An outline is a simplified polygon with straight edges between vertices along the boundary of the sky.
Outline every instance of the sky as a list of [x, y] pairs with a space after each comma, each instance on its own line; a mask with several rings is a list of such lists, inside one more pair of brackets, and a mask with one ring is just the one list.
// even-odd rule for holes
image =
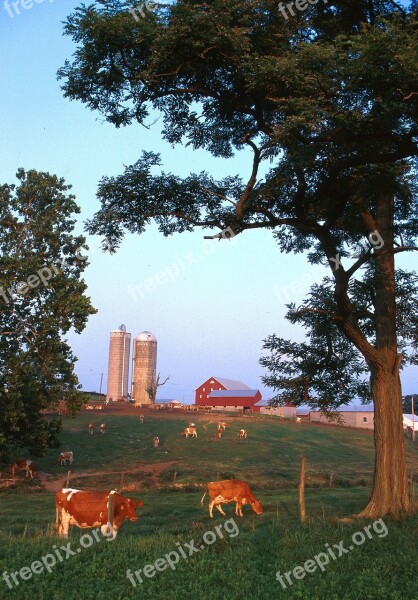
[[[152, 331], [158, 339], [158, 370], [163, 378], [170, 376], [168, 383], [159, 391], [159, 398], [174, 398], [186, 402], [194, 401], [194, 390], [210, 376], [240, 379], [252, 388], [259, 389], [267, 400], [273, 392], [262, 385], [261, 378], [266, 372], [259, 364], [263, 340], [271, 333], [297, 341], [305, 339], [303, 331], [285, 321], [286, 303], [293, 301], [300, 304], [310, 285], [327, 272], [308, 264], [305, 256], [281, 254], [270, 233], [266, 231], [247, 232], [229, 241], [205, 241], [203, 236], [214, 232], [199, 230], [165, 238], [152, 225], [143, 236], [128, 235], [115, 255], [103, 254], [99, 248], [100, 238], [88, 236], [90, 263], [84, 275], [92, 302], [98, 312], [91, 317], [81, 335], [70, 333], [68, 340], [78, 360], [76, 370], [84, 390], [99, 391], [103, 373], [102, 391], [106, 392], [109, 332], [124, 323], [133, 336], [144, 330]], [[63, 97], [55, 73], [75, 50], [72, 40], [62, 36], [62, 21], [80, 3], [69, 0], [21, 0], [8, 8], [0, 1], [0, 123], [2, 158], [0, 165], [0, 183], [16, 183], [15, 174], [19, 167], [50, 172], [66, 179], [81, 208], [76, 231], [82, 232], [84, 222], [100, 209], [95, 190], [101, 177], [121, 174], [125, 165], [134, 164], [144, 150], [161, 153], [164, 171], [182, 176], [206, 170], [218, 178], [233, 174], [247, 175], [252, 155], [243, 152], [232, 160], [214, 159], [204, 152], [181, 147], [172, 147], [159, 138], [159, 122], [149, 129], [138, 126], [116, 129], [78, 102], [71, 102]], [[406, 368], [401, 375], [404, 394], [418, 390], [418, 368]], [[399, 266], [412, 268], [414, 264], [411, 256], [396, 258]]]

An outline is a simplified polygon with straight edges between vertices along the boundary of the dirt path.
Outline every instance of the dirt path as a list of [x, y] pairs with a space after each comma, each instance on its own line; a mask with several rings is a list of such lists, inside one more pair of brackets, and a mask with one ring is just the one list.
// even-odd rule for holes
[[[162, 471], [177, 464], [178, 461], [167, 461], [159, 463], [147, 464], [140, 467], [129, 469], [123, 471], [125, 475], [137, 473], [152, 473], [152, 478], [156, 483], [158, 477]], [[61, 489], [66, 484], [67, 476], [60, 476], [52, 478], [47, 474], [42, 474], [40, 478], [45, 489], [50, 492], [55, 492]], [[75, 479], [85, 478], [93, 476], [111, 475], [115, 475], [120, 479], [121, 471], [119, 470], [115, 470], [111, 471], [94, 471], [74, 472], [71, 477]]]

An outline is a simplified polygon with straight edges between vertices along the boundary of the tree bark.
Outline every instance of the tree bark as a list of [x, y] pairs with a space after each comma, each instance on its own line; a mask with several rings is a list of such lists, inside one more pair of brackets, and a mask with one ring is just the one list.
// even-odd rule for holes
[[370, 380], [371, 392], [374, 404], [374, 433], [375, 455], [374, 484], [369, 502], [359, 516], [373, 518], [391, 515], [396, 516], [409, 511], [410, 507], [408, 492], [405, 443], [403, 434], [402, 393], [399, 373], [402, 357], [398, 352], [396, 320], [395, 275], [395, 263], [394, 254], [386, 251], [393, 248], [393, 231], [394, 199], [393, 194], [383, 192], [377, 202], [376, 209], [376, 223], [378, 230], [384, 241], [382, 255], [375, 258], [374, 276], [375, 280], [375, 306], [376, 356], [368, 360], [371, 374]]
[[395, 373], [390, 372], [389, 369], [371, 367], [371, 389], [374, 402], [374, 434], [375, 456], [374, 481], [371, 496], [366, 508], [357, 516], [361, 517], [376, 518], [386, 516], [398, 516], [409, 511], [408, 484], [406, 466], [406, 457], [402, 419], [402, 399], [399, 369], [395, 367]]

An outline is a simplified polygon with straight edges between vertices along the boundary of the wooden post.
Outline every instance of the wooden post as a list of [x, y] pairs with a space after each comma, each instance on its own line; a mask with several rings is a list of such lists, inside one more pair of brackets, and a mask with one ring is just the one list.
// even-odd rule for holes
[[305, 500], [304, 496], [305, 484], [305, 475], [306, 459], [303, 455], [301, 458], [300, 470], [299, 489], [299, 511], [301, 523], [305, 523], [306, 519]]
[[71, 474], [71, 470], [69, 470], [67, 474], [66, 488], [69, 488], [69, 483]]

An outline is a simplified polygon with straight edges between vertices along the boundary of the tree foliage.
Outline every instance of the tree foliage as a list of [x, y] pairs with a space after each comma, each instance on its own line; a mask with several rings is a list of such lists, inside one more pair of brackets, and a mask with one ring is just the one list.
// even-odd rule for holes
[[43, 172], [18, 170], [18, 185], [3, 184], [0, 188], [0, 332], [0, 431], [1, 435], [0, 456], [5, 461], [19, 446], [27, 446], [33, 454], [40, 454], [48, 447], [57, 445], [60, 422], [53, 419], [49, 421], [42, 417], [40, 410], [57, 407], [60, 402], [65, 401], [70, 414], [75, 414], [81, 403], [77, 378], [74, 372], [75, 357], [63, 337], [72, 327], [78, 334], [84, 329], [88, 316], [96, 312], [85, 293], [86, 285], [81, 277], [87, 263], [84, 251], [85, 237], [74, 235], [75, 215], [80, 211], [63, 180]]

